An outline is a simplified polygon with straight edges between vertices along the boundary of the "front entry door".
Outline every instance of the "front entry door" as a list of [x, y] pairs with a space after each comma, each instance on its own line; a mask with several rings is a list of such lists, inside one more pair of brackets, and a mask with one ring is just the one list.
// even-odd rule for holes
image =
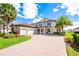
[[37, 34], [40, 34], [40, 29], [37, 29]]

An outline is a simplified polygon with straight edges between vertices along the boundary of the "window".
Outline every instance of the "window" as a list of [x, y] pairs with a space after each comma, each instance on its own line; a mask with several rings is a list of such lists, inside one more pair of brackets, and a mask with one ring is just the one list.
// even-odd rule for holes
[[43, 26], [45, 26], [43, 22], [42, 25]]
[[46, 22], [42, 23], [45, 25], [43, 26], [46, 26]]
[[39, 26], [42, 26], [42, 23], [39, 23]]
[[35, 26], [39, 26], [37, 23]]
[[51, 26], [51, 22], [49, 22], [48, 21], [47, 26]]

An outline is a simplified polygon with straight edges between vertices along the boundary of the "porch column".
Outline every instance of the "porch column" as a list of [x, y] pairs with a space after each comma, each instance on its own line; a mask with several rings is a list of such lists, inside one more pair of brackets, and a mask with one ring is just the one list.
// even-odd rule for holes
[[40, 35], [41, 33], [41, 28], [40, 30]]
[[34, 34], [37, 34], [37, 29], [34, 29]]
[[46, 29], [45, 28], [43, 30], [45, 36], [46, 32]]
[[44, 28], [44, 36], [46, 34], [46, 30]]
[[51, 29], [50, 27], [50, 35], [53, 34], [54, 34], [54, 29]]
[[38, 34], [38, 29], [35, 29], [35, 33]]

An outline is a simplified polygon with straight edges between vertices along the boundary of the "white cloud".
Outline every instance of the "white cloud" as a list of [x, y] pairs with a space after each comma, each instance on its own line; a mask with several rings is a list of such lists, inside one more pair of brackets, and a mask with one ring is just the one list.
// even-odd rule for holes
[[[24, 16], [22, 16], [22, 15], [18, 13], [18, 17], [19, 16], [23, 18], [27, 18], [25, 19], [30, 18], [31, 19], [35, 18], [38, 12], [38, 8], [36, 7], [39, 5], [32, 3], [24, 3], [22, 9], [23, 7], [23, 12]], [[19, 12], [20, 11], [19, 8], [21, 7], [19, 3], [14, 3], [13, 5], [15, 6], [17, 11]]]
[[65, 5], [61, 5], [60, 8], [65, 9], [67, 7]]
[[69, 15], [74, 16], [75, 15], [79, 15], [79, 3], [76, 2], [76, 3], [70, 1], [70, 3], [67, 3], [63, 2], [61, 6], [61, 8], [67, 8], [66, 12], [68, 16]]
[[35, 16], [36, 18], [36, 16], [38, 12], [37, 9], [38, 11], [37, 5], [33, 3], [29, 3], [31, 4], [27, 3], [27, 5], [25, 2], [24, 4], [24, 8], [23, 6], [24, 10], [23, 13], [26, 18], [28, 18], [33, 19]]
[[60, 10], [56, 8], [55, 8], [54, 7], [53, 12], [56, 12]]
[[43, 18], [40, 17], [35, 19], [34, 18], [33, 23], [36, 23], [42, 20]]
[[79, 21], [77, 21], [72, 23], [74, 24], [72, 25], [79, 26]]
[[66, 10], [66, 14], [69, 15], [74, 16], [75, 15], [79, 15], [79, 1], [77, 0], [72, 0], [74, 1], [70, 0], [61, 0], [60, 4], [61, 3], [63, 4], [59, 5], [61, 4], [57, 5], [56, 8], [53, 9], [54, 13], [55, 12], [59, 11], [59, 7], [63, 9], [68, 8]]

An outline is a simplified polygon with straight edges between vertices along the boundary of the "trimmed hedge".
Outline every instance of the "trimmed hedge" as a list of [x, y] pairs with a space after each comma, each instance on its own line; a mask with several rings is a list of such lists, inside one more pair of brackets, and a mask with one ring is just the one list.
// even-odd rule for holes
[[0, 37], [9, 38], [17, 37], [16, 36], [16, 34], [11, 34], [13, 33], [8, 34], [4, 33], [0, 33]]
[[6, 34], [5, 33], [4, 38], [11, 38], [16, 37], [16, 34]]
[[65, 41], [67, 41], [71, 43], [76, 42], [78, 42], [79, 44], [79, 34], [75, 33], [67, 32], [66, 33], [64, 37]]
[[66, 32], [64, 38], [66, 43], [72, 43], [74, 39], [73, 40], [73, 35], [72, 34], [74, 33], [70, 32]]
[[65, 32], [54, 32], [55, 35], [59, 35], [64, 36], [65, 34]]
[[6, 33], [0, 33], [0, 37], [3, 37], [5, 34]]
[[77, 33], [73, 34], [73, 36], [74, 42], [78, 42], [79, 44], [79, 34], [75, 34]]

